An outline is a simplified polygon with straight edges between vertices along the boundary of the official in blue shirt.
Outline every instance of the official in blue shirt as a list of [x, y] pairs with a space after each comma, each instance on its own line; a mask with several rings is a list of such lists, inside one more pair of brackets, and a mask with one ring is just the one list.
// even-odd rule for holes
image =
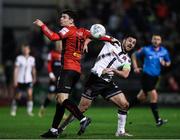
[[[153, 35], [152, 38], [151, 43], [152, 41], [152, 45], [145, 46], [139, 50], [134, 53], [133, 52], [132, 59], [134, 70], [135, 73], [138, 74], [142, 72], [142, 80], [141, 78], [142, 84], [142, 88], [136, 98], [136, 100], [135, 102], [139, 101], [143, 102], [146, 101], [148, 96], [150, 96], [150, 106], [155, 119], [156, 123], [157, 126], [161, 126], [163, 124], [167, 122], [167, 120], [163, 120], [159, 117], [158, 108], [157, 101], [158, 103], [158, 94], [156, 89], [156, 85], [158, 81], [159, 77], [161, 73], [161, 68], [162, 66], [166, 67], [170, 66], [171, 62], [168, 50], [161, 45], [162, 41], [162, 39], [160, 35]], [[138, 65], [138, 60], [141, 60], [143, 57], [143, 68], [140, 68]]]

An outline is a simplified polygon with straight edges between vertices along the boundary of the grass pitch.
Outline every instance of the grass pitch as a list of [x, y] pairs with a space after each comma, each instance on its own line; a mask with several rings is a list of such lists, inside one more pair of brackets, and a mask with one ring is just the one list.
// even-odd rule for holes
[[[134, 108], [129, 111], [126, 129], [130, 133], [134, 135], [134, 136], [129, 138], [145, 139], [180, 139], [180, 108], [160, 108], [160, 115], [168, 120], [167, 124], [161, 127], [155, 127], [154, 119], [149, 108], [147, 106], [142, 108]], [[35, 107], [34, 110], [35, 116], [31, 117], [27, 116], [25, 107], [18, 108], [17, 115], [16, 117], [11, 117], [9, 113], [11, 108], [5, 107], [0, 107], [0, 139], [39, 139], [41, 134], [48, 130], [50, 128], [55, 109], [55, 105], [54, 107], [48, 107], [46, 111], [45, 116], [41, 118], [38, 117], [38, 107]], [[114, 136], [116, 131], [117, 123], [117, 109], [114, 107], [108, 107], [98, 108], [92, 107], [87, 111], [86, 115], [90, 117], [92, 121], [91, 125], [87, 128], [86, 132], [81, 136], [76, 135], [79, 128], [79, 122], [75, 121], [69, 126], [59, 138], [68, 139], [118, 139]], [[128, 138], [130, 137], [122, 137], [124, 138]]]

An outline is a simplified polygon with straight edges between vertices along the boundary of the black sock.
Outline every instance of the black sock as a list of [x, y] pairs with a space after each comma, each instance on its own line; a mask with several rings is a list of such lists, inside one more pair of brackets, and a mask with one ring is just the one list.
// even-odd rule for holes
[[72, 102], [71, 100], [67, 99], [63, 102], [63, 106], [67, 109], [79, 120], [81, 120], [85, 117], [82, 112], [78, 109], [77, 105]]
[[48, 97], [46, 97], [46, 98], [43, 105], [45, 109], [48, 105], [49, 105], [50, 101]]
[[56, 110], [53, 121], [52, 126], [52, 128], [56, 128], [57, 129], [61, 121], [65, 111], [65, 107], [64, 106], [59, 104], [58, 102], [56, 105]]
[[125, 111], [118, 109], [118, 114], [127, 115], [127, 111]]
[[150, 106], [154, 117], [157, 124], [159, 117], [158, 108], [157, 103], [150, 103]]
[[130, 108], [140, 103], [140, 102], [137, 97], [136, 95], [136, 97], [131, 99], [129, 102], [129, 108]]

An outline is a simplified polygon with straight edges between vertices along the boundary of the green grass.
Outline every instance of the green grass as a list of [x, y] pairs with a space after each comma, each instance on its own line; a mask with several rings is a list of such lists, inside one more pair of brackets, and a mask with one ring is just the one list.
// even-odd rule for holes
[[[176, 139], [180, 138], [180, 109], [176, 108], [161, 108], [160, 112], [161, 116], [162, 116], [168, 119], [168, 123], [161, 127], [157, 128], [155, 125], [154, 120], [151, 113], [149, 108], [145, 107], [143, 108], [134, 108], [129, 112], [127, 124], [126, 128], [128, 132], [134, 135], [134, 136], [130, 138], [152, 138], [159, 139], [157, 138], [166, 139]], [[9, 108], [5, 107], [0, 107], [0, 139], [4, 138], [9, 139], [11, 138], [16, 139], [22, 139], [26, 138], [31, 139], [36, 139], [40, 138], [39, 135], [48, 130], [51, 125], [52, 120], [55, 108], [51, 107], [47, 108], [46, 114], [43, 118], [39, 118], [37, 115], [39, 108], [34, 108], [35, 117], [31, 117], [27, 116], [25, 108], [18, 108], [17, 116], [12, 118], [9, 114]], [[116, 108], [107, 107], [101, 108], [97, 108], [93, 107], [88, 110], [89, 111], [85, 114], [91, 118], [92, 118], [92, 122], [85, 133], [81, 136], [77, 136], [76, 134], [79, 129], [79, 122], [77, 121], [73, 122], [64, 132], [59, 138], [69, 139], [73, 138], [78, 139], [82, 138], [87, 139], [85, 138], [92, 139], [114, 139], [118, 138], [114, 136], [116, 130], [117, 122], [117, 117]]]

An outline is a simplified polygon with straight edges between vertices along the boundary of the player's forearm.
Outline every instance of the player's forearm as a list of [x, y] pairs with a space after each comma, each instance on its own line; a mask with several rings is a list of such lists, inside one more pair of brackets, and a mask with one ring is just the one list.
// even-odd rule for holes
[[134, 52], [132, 55], [132, 61], [134, 70], [135, 69], [139, 67], [137, 62], [137, 58]]
[[47, 67], [48, 73], [52, 72], [52, 61], [48, 61]]
[[87, 38], [84, 43], [84, 47], [86, 47], [89, 43], [91, 40], [90, 38]]
[[51, 41], [55, 41], [60, 40], [60, 36], [56, 33], [52, 31], [44, 24], [41, 26], [41, 29], [43, 32]]
[[103, 36], [99, 38], [99, 40], [104, 41], [111, 42], [112, 38], [109, 36]]
[[118, 43], [116, 44], [120, 45], [120, 43], [117, 39], [107, 35], [105, 36], [103, 36], [99, 38], [99, 40], [104, 41], [105, 41], [109, 42], [113, 44]]
[[37, 77], [36, 73], [36, 69], [34, 67], [32, 71], [33, 82], [36, 82]]
[[13, 79], [15, 85], [17, 82], [18, 70], [18, 68], [16, 66], [13, 73]]
[[121, 70], [116, 70], [116, 69], [112, 72], [114, 72], [114, 74], [120, 77], [127, 78], [129, 75], [130, 70], [125, 70], [127, 69], [123, 70], [119, 71]]

